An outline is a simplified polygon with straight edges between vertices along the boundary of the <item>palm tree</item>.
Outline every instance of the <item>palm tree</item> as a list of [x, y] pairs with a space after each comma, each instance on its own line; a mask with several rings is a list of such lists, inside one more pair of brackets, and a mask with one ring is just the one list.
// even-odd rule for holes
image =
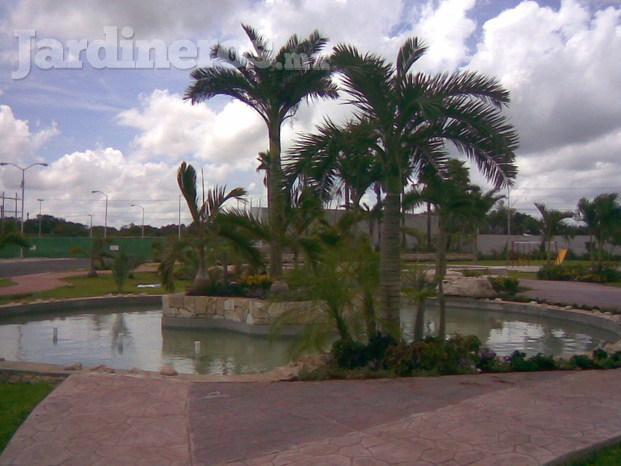
[[13, 245], [17, 246], [21, 248], [28, 248], [32, 246], [19, 232], [15, 231], [6, 231], [1, 233], [0, 234], [0, 249], [7, 245]]
[[410, 74], [411, 66], [426, 52], [426, 47], [415, 37], [403, 43], [394, 66], [375, 54], [362, 54], [354, 47], [340, 44], [336, 47], [330, 61], [341, 75], [344, 89], [349, 95], [349, 102], [356, 107], [355, 120], [368, 123], [373, 141], [372, 152], [381, 168], [381, 186], [385, 196], [383, 200], [384, 209], [380, 244], [381, 282], [380, 291], [382, 322], [384, 329], [394, 336], [398, 336], [400, 324], [400, 257], [399, 224], [404, 179], [413, 178], [426, 166], [431, 166], [443, 174], [448, 158], [445, 142], [450, 142], [476, 164], [486, 178], [496, 186], [511, 184], [516, 172], [514, 151], [517, 147], [517, 133], [502, 115], [500, 109], [509, 102], [508, 92], [501, 87], [497, 80], [472, 72], [462, 72], [430, 76], [422, 73]]
[[328, 40], [316, 31], [312, 32], [308, 38], [300, 40], [297, 35], [291, 36], [285, 45], [276, 53], [269, 49], [267, 41], [250, 26], [242, 25], [254, 48], [240, 56], [232, 49], [225, 49], [220, 43], [214, 46], [210, 55], [216, 60], [215, 66], [195, 69], [191, 74], [193, 81], [186, 91], [184, 98], [195, 104], [219, 95], [224, 95], [237, 99], [253, 108], [263, 118], [268, 130], [269, 144], [267, 173], [268, 191], [269, 223], [273, 231], [270, 252], [270, 274], [277, 279], [282, 273], [282, 246], [279, 241], [280, 235], [275, 233], [281, 228], [284, 214], [283, 180], [281, 162], [281, 127], [285, 119], [293, 117], [303, 100], [318, 98], [337, 98], [337, 89], [330, 79], [331, 73], [330, 66], [318, 55]]
[[546, 249], [546, 259], [549, 264], [552, 258], [551, 249], [551, 243], [556, 235], [560, 234], [563, 229], [563, 220], [573, 217], [573, 212], [567, 211], [561, 211], [547, 208], [543, 203], [535, 203], [535, 205], [542, 217], [541, 226], [543, 237], [544, 248]]
[[[601, 267], [603, 263], [603, 254], [605, 243], [612, 239], [621, 222], [621, 206], [617, 203], [618, 193], [605, 193], [597, 196], [591, 202], [584, 198], [580, 199], [578, 205], [579, 219], [586, 223], [591, 242], [595, 238], [598, 254], [597, 258], [598, 266]], [[590, 249], [591, 257], [591, 264], [594, 265], [593, 249], [592, 245]]]
[[96, 237], [92, 240], [90, 249], [78, 247], [74, 247], [70, 251], [71, 256], [84, 256], [90, 260], [90, 269], [87, 275], [88, 278], [97, 278], [96, 266], [99, 265], [100, 269], [104, 267], [105, 260], [114, 257], [107, 247], [111, 243], [111, 239], [99, 237]]
[[242, 200], [247, 193], [242, 187], [235, 188], [227, 192], [225, 187], [215, 187], [207, 191], [206, 200], [204, 192], [202, 202], [198, 199], [196, 172], [192, 165], [183, 162], [178, 170], [177, 178], [178, 184], [187, 204], [193, 221], [192, 226], [195, 230], [197, 242], [196, 249], [198, 260], [197, 272], [193, 282], [193, 292], [200, 292], [210, 284], [206, 262], [206, 247], [209, 240], [213, 240], [214, 236], [223, 237], [226, 230], [226, 236], [238, 235], [231, 229], [218, 231], [219, 235], [213, 235], [213, 228], [223, 211], [224, 206], [230, 199]]
[[595, 263], [594, 253], [595, 249], [593, 241], [594, 233], [597, 223], [597, 217], [594, 203], [585, 198], [581, 198], [578, 203], [577, 208], [577, 213], [575, 217], [576, 219], [585, 223], [589, 236], [589, 253], [591, 268], [593, 268]]

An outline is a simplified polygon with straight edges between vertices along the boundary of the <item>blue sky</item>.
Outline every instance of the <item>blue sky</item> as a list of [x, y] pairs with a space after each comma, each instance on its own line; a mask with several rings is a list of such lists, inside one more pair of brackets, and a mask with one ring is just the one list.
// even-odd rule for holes
[[[134, 202], [145, 206], [145, 221], [156, 225], [177, 222], [177, 191], [174, 172], [183, 159], [203, 168], [207, 184], [241, 185], [250, 191], [254, 203], [265, 202], [261, 178], [256, 172], [256, 154], [267, 147], [267, 136], [261, 120], [250, 109], [221, 97], [193, 107], [180, 99], [189, 81], [189, 69], [132, 70], [92, 69], [87, 62], [82, 70], [35, 68], [25, 79], [11, 79], [18, 64], [16, 30], [35, 30], [37, 40], [52, 39], [64, 45], [68, 40], [103, 40], [105, 27], [132, 27], [134, 40], [161, 40], [169, 45], [182, 39], [210, 44], [220, 41], [239, 48], [248, 47], [240, 23], [250, 23], [279, 47], [293, 32], [305, 36], [316, 28], [330, 38], [329, 48], [342, 41], [393, 59], [404, 38], [417, 35], [431, 46], [419, 69], [433, 73], [468, 68], [498, 77], [513, 95], [509, 113], [522, 138], [518, 158], [520, 174], [512, 196], [516, 207], [534, 215], [533, 202], [544, 202], [554, 208], [573, 209], [578, 198], [621, 189], [621, 6], [618, 1], [598, 0], [454, 0], [412, 1], [286, 0], [213, 2], [161, 0], [156, 9], [148, 2], [108, 1], [20, 0], [0, 5], [0, 160], [24, 166], [39, 160], [51, 164], [46, 168], [33, 168], [27, 172], [27, 212], [38, 214], [37, 198], [44, 198], [43, 211], [85, 224], [92, 213], [96, 224], [104, 221], [101, 197], [90, 193], [96, 189], [110, 194], [110, 222], [116, 226], [139, 221], [140, 210], [128, 207]], [[337, 120], [346, 117], [350, 109], [341, 102], [320, 102], [301, 107], [295, 119], [284, 128], [284, 146], [288, 146], [298, 133], [311, 130], [326, 114]], [[11, 167], [0, 168], [0, 192], [14, 193], [19, 187], [19, 171]]]

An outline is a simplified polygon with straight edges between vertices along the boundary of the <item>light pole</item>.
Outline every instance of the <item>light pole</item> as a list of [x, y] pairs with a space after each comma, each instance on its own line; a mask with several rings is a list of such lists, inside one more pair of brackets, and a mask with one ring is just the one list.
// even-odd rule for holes
[[41, 234], [42, 218], [42, 202], [45, 200], [43, 199], [36, 199], [38, 200], [40, 209], [39, 210], [39, 238], [41, 238]]
[[93, 190], [92, 193], [99, 193], [104, 195], [105, 197], [105, 209], [104, 228], [104, 240], [107, 236], [107, 222], [108, 202], [108, 195], [105, 193], [101, 191], [97, 190]]
[[87, 214], [90, 218], [90, 222], [89, 237], [92, 238], [92, 228], [93, 218], [93, 214]]
[[22, 171], [22, 175], [21, 186], [22, 190], [21, 203], [21, 224], [20, 229], [22, 236], [24, 232], [24, 204], [25, 198], [24, 200], [25, 194], [25, 171], [35, 166], [42, 166], [46, 167], [49, 165], [46, 163], [34, 163], [26, 167], [21, 167], [13, 163], [9, 162], [0, 162], [0, 166], [10, 165], [15, 167]]
[[144, 239], [144, 211], [145, 213], [144, 207], [141, 206], [136, 204], [131, 204], [132, 207], [139, 207], [142, 211], [142, 217], [141, 234], [141, 238]]

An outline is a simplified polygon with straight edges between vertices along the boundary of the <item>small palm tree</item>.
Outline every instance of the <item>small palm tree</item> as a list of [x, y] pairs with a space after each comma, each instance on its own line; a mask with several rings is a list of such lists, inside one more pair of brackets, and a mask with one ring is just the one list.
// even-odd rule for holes
[[281, 126], [286, 119], [293, 117], [302, 101], [317, 98], [337, 98], [336, 86], [330, 81], [331, 69], [319, 55], [328, 40], [316, 31], [312, 32], [308, 38], [302, 40], [296, 35], [291, 36], [285, 45], [276, 53], [270, 50], [266, 39], [250, 26], [241, 25], [253, 46], [252, 50], [246, 52], [241, 56], [233, 49], [225, 49], [220, 43], [213, 47], [211, 57], [217, 61], [213, 67], [195, 69], [191, 74], [192, 82], [186, 91], [184, 98], [194, 103], [205, 101], [219, 95], [225, 95], [241, 101], [255, 110], [264, 121], [268, 129], [269, 147], [267, 162], [268, 201], [270, 226], [273, 230], [270, 254], [270, 274], [277, 279], [282, 273], [282, 248], [279, 240], [282, 235], [278, 234], [284, 219], [284, 190], [281, 162]]
[[91, 243], [91, 248], [89, 249], [79, 247], [75, 247], [70, 250], [70, 254], [73, 256], [82, 256], [88, 258], [90, 261], [90, 268], [87, 277], [90, 278], [94, 278], [98, 277], [96, 269], [98, 265], [100, 268], [104, 268], [106, 259], [112, 258], [113, 254], [109, 251], [108, 247], [111, 242], [110, 238], [95, 237]]
[[0, 233], [0, 249], [7, 245], [13, 245], [17, 246], [21, 248], [28, 248], [32, 246], [20, 233], [16, 231], [8, 230]]
[[198, 267], [193, 283], [193, 291], [200, 292], [211, 283], [208, 274], [205, 254], [208, 240], [213, 239], [211, 232], [218, 216], [223, 213], [224, 205], [231, 200], [238, 200], [243, 201], [247, 191], [239, 187], [226, 192], [226, 187], [215, 187], [208, 190], [206, 198], [203, 192], [202, 202], [198, 199], [196, 170], [184, 161], [178, 169], [177, 179], [179, 187], [189, 209], [193, 221], [192, 226], [196, 235], [196, 250], [198, 258]]
[[541, 227], [543, 235], [543, 242], [546, 253], [547, 262], [550, 263], [552, 258], [551, 244], [555, 236], [561, 233], [563, 229], [563, 220], [573, 218], [573, 212], [567, 211], [561, 211], [547, 208], [543, 203], [535, 203], [535, 205], [542, 217], [541, 223]]

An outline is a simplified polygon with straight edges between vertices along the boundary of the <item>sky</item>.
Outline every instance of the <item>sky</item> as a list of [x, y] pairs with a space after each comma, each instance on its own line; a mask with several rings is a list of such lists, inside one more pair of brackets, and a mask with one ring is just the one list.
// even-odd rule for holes
[[[520, 135], [520, 147], [517, 152], [518, 176], [510, 195], [512, 207], [536, 216], [535, 202], [544, 202], [549, 208], [574, 210], [578, 199], [621, 190], [621, 0], [230, 0], [224, 1], [18, 0], [0, 3], [0, 160], [24, 167], [40, 161], [48, 167], [35, 166], [25, 171], [26, 211], [31, 217], [41, 212], [79, 223], [104, 224], [104, 196], [91, 191], [104, 191], [109, 197], [108, 225], [140, 224], [142, 212], [135, 204], [144, 207], [146, 224], [161, 225], [178, 223], [179, 202], [175, 171], [183, 160], [202, 170], [206, 186], [246, 187], [254, 205], [266, 205], [262, 175], [256, 172], [258, 152], [267, 150], [267, 129], [257, 113], [240, 103], [222, 96], [194, 106], [182, 99], [194, 66], [209, 66], [209, 48], [217, 42], [242, 50], [250, 46], [240, 24], [251, 24], [277, 49], [294, 33], [306, 38], [315, 28], [329, 38], [326, 53], [337, 43], [348, 43], [394, 62], [401, 43], [415, 35], [429, 45], [428, 53], [415, 65], [416, 71], [434, 73], [472, 70], [497, 77], [512, 95], [507, 113]], [[327, 116], [342, 122], [352, 111], [342, 100], [305, 103], [283, 127], [284, 150], [301, 134], [310, 131]], [[97, 44], [111, 44], [112, 31], [128, 45], [161, 44], [168, 55], [136, 56], [115, 62]], [[20, 192], [21, 171], [11, 166], [0, 167], [0, 192], [11, 198]], [[14, 201], [6, 201], [5, 212], [15, 210]], [[187, 209], [182, 209], [182, 222], [188, 222]], [[472, 169], [473, 180], [485, 183]]]

